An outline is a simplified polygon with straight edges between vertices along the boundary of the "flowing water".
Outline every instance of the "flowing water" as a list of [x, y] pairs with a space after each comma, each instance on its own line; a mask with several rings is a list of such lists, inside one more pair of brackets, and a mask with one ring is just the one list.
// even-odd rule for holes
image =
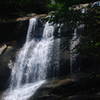
[[[79, 52], [77, 52], [77, 46], [79, 45], [80, 41], [80, 33], [82, 33], [82, 32], [84, 29], [85, 25], [83, 24], [81, 24], [77, 26], [78, 27], [74, 29], [74, 32], [72, 38], [70, 42], [70, 74], [73, 74], [75, 72], [80, 72], [80, 67], [77, 66], [80, 66], [76, 63], [78, 63], [77, 58], [79, 54]], [[77, 31], [79, 30], [80, 32]]]
[[74, 62], [76, 62], [76, 58], [78, 54], [76, 52], [77, 48], [76, 50], [76, 47], [79, 43], [80, 42], [80, 38], [78, 36], [77, 32], [77, 28], [75, 28], [74, 31], [73, 36], [70, 42], [70, 74], [72, 74], [76, 71], [74, 70], [78, 70], [74, 68], [73, 67]]
[[35, 33], [38, 29], [37, 25], [38, 23], [37, 18], [32, 18], [31, 20], [30, 18], [29, 26], [27, 34], [26, 41], [24, 45], [21, 49], [17, 55], [16, 60], [12, 69], [11, 78], [10, 86], [8, 90], [3, 94], [3, 96], [2, 100], [27, 100], [31, 97], [30, 96], [34, 95], [37, 89], [44, 83], [45, 83], [47, 77], [48, 67], [50, 66], [50, 62], [52, 58], [52, 53], [54, 41], [54, 35], [53, 37], [54, 29], [55, 29], [53, 25], [47, 22], [46, 23], [43, 30], [41, 39], [36, 39], [34, 36]]

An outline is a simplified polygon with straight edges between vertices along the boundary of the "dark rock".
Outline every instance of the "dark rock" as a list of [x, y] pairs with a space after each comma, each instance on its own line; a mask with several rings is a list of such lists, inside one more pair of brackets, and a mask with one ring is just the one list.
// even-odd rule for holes
[[9, 77], [11, 72], [10, 68], [6, 67], [1, 67], [0, 65], [0, 91], [5, 90], [8, 86]]
[[47, 15], [45, 14], [38, 15], [34, 14], [28, 14], [26, 17], [22, 17], [14, 19], [1, 20], [0, 23], [0, 34], [1, 32], [0, 37], [1, 42], [0, 45], [0, 90], [2, 90], [6, 88], [7, 88], [9, 79], [11, 73], [11, 69], [13, 66], [13, 62], [15, 61], [17, 50], [18, 52], [19, 48], [21, 48], [25, 41], [26, 36], [29, 22], [29, 19], [34, 17], [41, 18], [45, 17]]
[[15, 46], [7, 46], [6, 48], [0, 56], [0, 90], [3, 90], [7, 88], [8, 86], [10, 76], [11, 72], [11, 66], [9, 66], [10, 62], [11, 61], [15, 59], [16, 52], [17, 50]]
[[92, 95], [76, 95], [74, 96], [67, 97], [69, 98], [66, 100], [100, 100], [100, 96]]
[[20, 44], [23, 44], [25, 41], [26, 36], [29, 23], [29, 19], [34, 17], [41, 18], [42, 18], [48, 15], [44, 14], [38, 14], [38, 15], [34, 13], [30, 13], [32, 14], [27, 14], [27, 15], [20, 17], [12, 18], [8, 18], [4, 19], [6, 18], [1, 18], [0, 21], [0, 34], [1, 32], [0, 37], [0, 42], [2, 43], [12, 41], [16, 41]]
[[[41, 87], [36, 93], [30, 100], [99, 100], [100, 98], [99, 94], [100, 90], [100, 85], [99, 87], [100, 81], [100, 77], [97, 77], [95, 74], [95, 76], [91, 74], [85, 74], [81, 75], [80, 73], [81, 77], [77, 78], [78, 77], [74, 78], [76, 77], [61, 79], [62, 80], [57, 79], [59, 80], [54, 80], [46, 81], [48, 82], [41, 86]], [[74, 76], [76, 76], [75, 74]], [[98, 96], [97, 94], [98, 92]]]
[[0, 34], [1, 32], [0, 37], [0, 41], [1, 43], [11, 41], [15, 41], [15, 40], [19, 41], [23, 38], [22, 37], [24, 38], [26, 36], [28, 24], [28, 20], [24, 20], [26, 21], [20, 21], [16, 22], [18, 21], [8, 22], [4, 23], [6, 22], [0, 22]]

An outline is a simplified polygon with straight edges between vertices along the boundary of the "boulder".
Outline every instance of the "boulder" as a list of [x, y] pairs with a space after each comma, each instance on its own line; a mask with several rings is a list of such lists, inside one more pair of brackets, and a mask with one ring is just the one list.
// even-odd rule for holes
[[85, 74], [72, 75], [74, 76], [63, 78], [64, 79], [49, 80], [43, 85], [42, 85], [40, 89], [38, 89], [34, 96], [31, 98], [29, 99], [32, 100], [79, 100], [77, 99], [82, 100], [99, 100], [100, 98], [100, 94], [99, 96], [100, 90], [100, 85], [99, 87], [100, 81], [100, 77], [99, 77], [96, 75], [90, 73], [90, 74], [83, 73]]

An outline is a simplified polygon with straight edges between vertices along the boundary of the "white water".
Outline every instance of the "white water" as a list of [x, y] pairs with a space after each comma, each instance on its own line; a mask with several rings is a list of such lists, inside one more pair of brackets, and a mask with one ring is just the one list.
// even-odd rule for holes
[[36, 90], [44, 83], [47, 77], [47, 71], [50, 64], [52, 53], [51, 54], [53, 47], [54, 39], [53, 35], [54, 31], [54, 26], [49, 24], [48, 22], [46, 23], [44, 28], [43, 33], [41, 40], [36, 40], [35, 38], [31, 38], [33, 37], [31, 36], [35, 34], [35, 31], [38, 27], [35, 26], [39, 23], [37, 23], [37, 19], [35, 18], [31, 18], [30, 21], [28, 30], [27, 35], [26, 42], [22, 48], [19, 52], [16, 58], [13, 69], [12, 68], [11, 81], [10, 86], [8, 90], [3, 94], [3, 96], [2, 100], [28, 100], [29, 98], [30, 97], [35, 94]]
[[[81, 69], [77, 67], [77, 64], [75, 68], [74, 69], [75, 63], [76, 61], [77, 63], [76, 59], [79, 54], [77, 51], [77, 46], [79, 45], [80, 41], [80, 36], [77, 32], [77, 30], [78, 30], [82, 31], [84, 28], [85, 27], [84, 24], [80, 24], [77, 28], [74, 29], [74, 32], [72, 38], [70, 42], [70, 74], [73, 74], [75, 72], [79, 72], [80, 70]], [[73, 67], [73, 65], [74, 65], [74, 66]]]
[[9, 90], [6, 91], [3, 95], [3, 96], [2, 100], [28, 100], [31, 96], [35, 94], [36, 90], [46, 81], [38, 81], [40, 82], [30, 83], [32, 84], [27, 84], [19, 88], [15, 88], [15, 89], [9, 91]]
[[75, 28], [74, 31], [73, 36], [70, 42], [70, 74], [73, 74], [74, 71], [73, 64], [76, 60], [76, 58], [78, 54], [76, 52], [76, 46], [79, 44], [80, 40], [80, 39], [77, 34], [77, 28]]

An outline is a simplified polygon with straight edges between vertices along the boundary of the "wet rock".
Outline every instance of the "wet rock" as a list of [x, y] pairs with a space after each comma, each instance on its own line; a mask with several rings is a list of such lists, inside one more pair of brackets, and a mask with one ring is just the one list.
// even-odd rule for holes
[[99, 100], [100, 98], [99, 94], [100, 90], [100, 85], [99, 87], [100, 81], [100, 77], [94, 76], [96, 75], [88, 74], [78, 74], [82, 77], [77, 77], [77, 75], [72, 76], [68, 78], [60, 79], [52, 80], [48, 80], [47, 83], [46, 83], [43, 85], [42, 86], [30, 100]]
[[[15, 59], [15, 57], [17, 49], [15, 46], [7, 46], [6, 43], [4, 47], [6, 48], [2, 51], [4, 52], [0, 55], [0, 91], [6, 89], [8, 85], [9, 81], [8, 83], [9, 79], [11, 72], [11, 68], [9, 66], [10, 61]], [[1, 48], [2, 50], [3, 45]]]
[[7, 46], [5, 43], [4, 45], [0, 47], [0, 55], [3, 54], [4, 51], [6, 50]]
[[68, 100], [100, 100], [100, 96], [92, 95], [74, 95], [76, 96], [71, 96], [66, 99]]
[[40, 18], [42, 18], [48, 15], [46, 14], [38, 14], [38, 15], [34, 13], [30, 13], [32, 14], [28, 14], [24, 16], [13, 18], [1, 18], [0, 21], [0, 34], [1, 32], [0, 37], [0, 42], [2, 43], [10, 41], [18, 41], [20, 45], [21, 44], [25, 42], [25, 40], [26, 36], [29, 23], [29, 19], [35, 17]]

